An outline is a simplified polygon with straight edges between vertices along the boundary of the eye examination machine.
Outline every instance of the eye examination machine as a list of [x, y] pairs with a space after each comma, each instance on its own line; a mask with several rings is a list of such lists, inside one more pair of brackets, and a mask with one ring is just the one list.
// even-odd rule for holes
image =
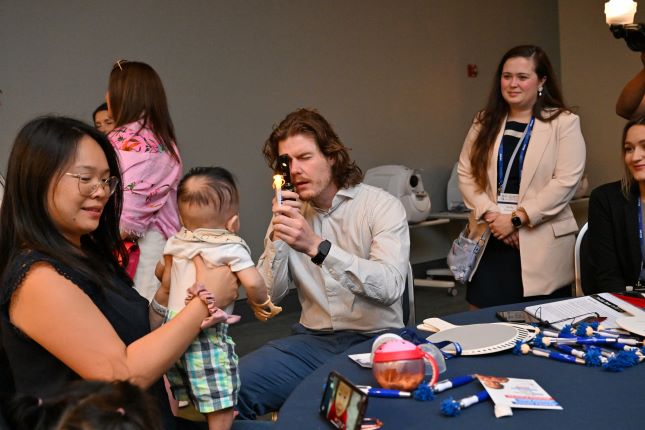
[[384, 165], [369, 169], [365, 174], [364, 183], [383, 189], [398, 198], [405, 208], [408, 222], [413, 223], [424, 221], [430, 212], [431, 208], [431, 204], [430, 197], [424, 189], [421, 176], [419, 171], [400, 165]]

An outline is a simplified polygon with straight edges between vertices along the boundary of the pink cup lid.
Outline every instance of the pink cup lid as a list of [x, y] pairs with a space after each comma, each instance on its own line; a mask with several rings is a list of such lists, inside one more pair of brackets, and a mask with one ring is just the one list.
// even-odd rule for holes
[[424, 353], [417, 346], [410, 342], [402, 339], [398, 339], [396, 340], [391, 340], [384, 343], [379, 346], [374, 353], [374, 362], [385, 362], [401, 360], [407, 360], [420, 359], [424, 357]]

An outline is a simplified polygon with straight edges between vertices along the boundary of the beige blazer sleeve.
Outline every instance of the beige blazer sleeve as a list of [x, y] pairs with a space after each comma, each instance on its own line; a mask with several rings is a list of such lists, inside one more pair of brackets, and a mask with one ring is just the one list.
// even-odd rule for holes
[[558, 118], [548, 124], [537, 120], [526, 156], [520, 186], [520, 201], [529, 218], [531, 227], [537, 225], [561, 213], [568, 205], [575, 192], [584, 171], [586, 156], [585, 142], [581, 130], [578, 116], [570, 113], [562, 113]]
[[519, 206], [525, 208], [531, 223], [525, 228], [520, 228], [520, 253], [522, 268], [522, 277], [525, 297], [551, 293], [561, 287], [572, 284], [574, 277], [574, 259], [575, 233], [578, 227], [569, 204], [583, 173], [586, 155], [584, 139], [582, 135], [578, 116], [570, 113], [563, 113], [550, 123], [536, 122], [536, 126], [527, 151], [520, 185]]

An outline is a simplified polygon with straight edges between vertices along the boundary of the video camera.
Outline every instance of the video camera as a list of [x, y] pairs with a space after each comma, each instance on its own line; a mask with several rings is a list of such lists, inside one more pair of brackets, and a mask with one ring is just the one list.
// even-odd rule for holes
[[630, 49], [637, 52], [641, 52], [645, 51], [645, 24], [640, 23], [638, 24], [622, 24], [624, 25], [614, 24], [610, 25], [610, 30], [616, 39], [624, 38], [627, 45]]

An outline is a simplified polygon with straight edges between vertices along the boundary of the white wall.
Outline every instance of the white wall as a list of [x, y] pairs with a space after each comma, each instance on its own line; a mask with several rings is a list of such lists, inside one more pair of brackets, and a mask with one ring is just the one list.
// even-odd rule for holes
[[[261, 156], [260, 147], [274, 125], [296, 107], [316, 107], [331, 121], [363, 170], [382, 164], [401, 164], [424, 169], [424, 183], [432, 196], [434, 211], [445, 209], [445, 185], [474, 112], [483, 106], [497, 62], [505, 50], [522, 42], [542, 45], [559, 71], [558, 3], [554, 0], [465, 0], [448, 2], [432, 0], [319, 0], [177, 1], [163, 0], [91, 2], [83, 0], [0, 1], [0, 87], [2, 91], [0, 111], [0, 168], [4, 171], [12, 139], [21, 125], [38, 114], [54, 112], [90, 120], [91, 112], [102, 100], [112, 62], [119, 58], [147, 61], [159, 72], [165, 84], [186, 167], [210, 164], [226, 165], [238, 178], [242, 200], [242, 232], [257, 258], [270, 214], [270, 173]], [[458, 225], [449, 230], [416, 230], [413, 234], [413, 261], [443, 257], [458, 229]], [[477, 79], [466, 78], [466, 63], [476, 63], [481, 73]]]
[[[605, 21], [603, 0], [564, 0], [559, 3], [561, 64], [563, 84], [565, 88], [565, 95], [568, 102], [579, 107], [578, 112], [581, 118], [581, 124], [587, 147], [587, 171], [592, 188], [607, 182], [619, 180], [622, 172], [621, 145], [622, 130], [626, 121], [615, 114], [615, 102], [625, 83], [643, 67], [640, 61], [640, 54], [629, 50], [622, 39], [615, 39], [609, 30]], [[640, 2], [635, 22], [645, 22], [645, 2]]]

